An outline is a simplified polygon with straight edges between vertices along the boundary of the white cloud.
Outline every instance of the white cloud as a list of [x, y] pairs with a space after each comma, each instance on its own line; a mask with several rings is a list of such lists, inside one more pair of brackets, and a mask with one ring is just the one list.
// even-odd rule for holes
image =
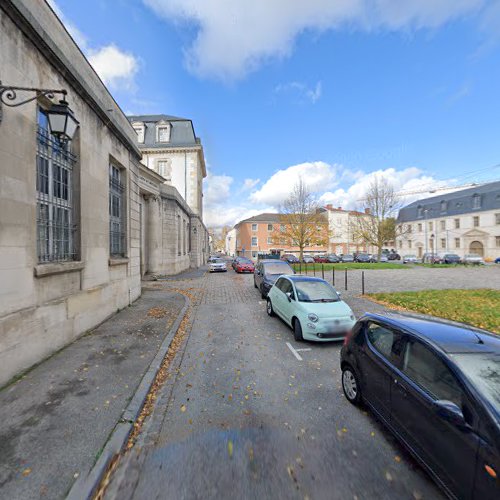
[[245, 190], [249, 190], [255, 187], [260, 181], [260, 179], [257, 179], [247, 178], [244, 180], [243, 187]]
[[89, 50], [88, 57], [89, 61], [105, 84], [113, 88], [121, 88], [130, 89], [134, 87], [134, 78], [139, 68], [139, 64], [137, 58], [132, 54], [123, 51], [115, 45], [111, 44], [100, 48], [96, 50]]
[[300, 100], [305, 100], [310, 101], [313, 105], [319, 100], [322, 94], [322, 82], [318, 81], [314, 87], [308, 87], [305, 83], [293, 81], [285, 84], [280, 84], [275, 87], [275, 93], [281, 93], [288, 94], [292, 93], [298, 95]]
[[250, 200], [255, 203], [264, 203], [272, 206], [277, 207], [288, 197], [294, 186], [301, 177], [312, 192], [315, 193], [334, 187], [336, 183], [336, 165], [330, 165], [324, 162], [317, 161], [299, 164], [280, 170], [275, 173], [263, 184], [261, 188], [250, 195]]
[[384, 178], [389, 182], [397, 193], [406, 193], [414, 191], [418, 191], [420, 193], [408, 194], [399, 198], [400, 203], [405, 204], [410, 203], [414, 200], [432, 195], [425, 192], [426, 189], [431, 189], [448, 184], [438, 180], [431, 176], [423, 174], [421, 170], [415, 167], [410, 167], [402, 170], [398, 170], [394, 168], [389, 168], [368, 173], [359, 177], [348, 187], [325, 192], [320, 196], [319, 201], [324, 205], [331, 204], [335, 207], [341, 207], [345, 209], [364, 209], [364, 204], [363, 199], [365, 198], [370, 185], [375, 178]]
[[425, 28], [435, 28], [455, 19], [478, 12], [493, 0], [279, 0], [235, 1], [231, 0], [142, 0], [161, 17], [172, 23], [188, 23], [195, 26], [196, 34], [190, 46], [185, 49], [185, 62], [189, 70], [199, 76], [227, 80], [242, 78], [269, 60], [289, 57], [293, 51], [295, 39], [301, 34], [308, 31], [319, 33], [329, 29], [354, 28], [370, 31], [382, 29], [395, 30], [415, 30]]
[[90, 63], [104, 83], [114, 89], [123, 89], [128, 90], [135, 89], [135, 77], [139, 69], [139, 59], [134, 55], [121, 49], [112, 43], [102, 47], [96, 48], [91, 48], [86, 36], [66, 17], [58, 5], [55, 0], [48, 0], [49, 4], [79, 47], [86, 56]]
[[215, 205], [224, 203], [229, 199], [231, 186], [234, 180], [231, 176], [225, 175], [214, 175], [209, 171], [204, 183], [204, 201], [206, 205]]

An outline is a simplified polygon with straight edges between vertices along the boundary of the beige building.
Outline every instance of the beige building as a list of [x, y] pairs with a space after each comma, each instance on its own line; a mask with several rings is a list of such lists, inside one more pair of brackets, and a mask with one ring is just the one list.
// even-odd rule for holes
[[369, 213], [368, 209], [364, 212], [349, 210], [344, 210], [340, 207], [335, 208], [330, 204], [324, 207], [328, 214], [329, 240], [329, 245], [328, 249], [329, 253], [333, 253], [338, 255], [343, 254], [350, 254], [360, 252], [365, 252], [376, 253], [376, 249], [365, 242], [357, 240], [355, 235], [356, 221], [358, 217], [372, 217]]
[[[148, 272], [167, 274], [204, 263], [208, 244], [206, 230], [201, 220], [200, 196], [192, 209], [173, 186], [165, 185], [165, 179], [141, 164], [141, 152], [137, 145], [137, 135], [124, 114], [47, 3], [39, 0], [5, 0], [0, 3], [0, 62], [2, 85], [34, 88], [40, 91], [18, 90], [17, 95], [7, 90], [1, 94], [3, 102], [0, 119], [0, 385], [92, 328], [138, 298], [141, 292], [141, 274]], [[53, 97], [42, 89], [64, 90], [78, 124], [71, 140], [63, 144], [54, 133], [56, 104], [61, 95], [55, 92]]]
[[167, 115], [159, 115], [145, 115], [128, 117], [137, 135], [137, 144], [142, 154], [142, 163], [162, 176], [166, 185], [175, 187], [192, 211], [203, 218], [203, 179], [207, 176], [203, 147], [200, 139], [196, 136], [192, 121], [188, 119]]
[[401, 255], [413, 254], [420, 258], [425, 252], [440, 253], [454, 253], [462, 257], [466, 254], [475, 253], [487, 259], [494, 259], [500, 256], [500, 182], [493, 182], [459, 191], [416, 201], [400, 210], [398, 217], [398, 222], [401, 226], [403, 235], [397, 238], [396, 245], [397, 250]]

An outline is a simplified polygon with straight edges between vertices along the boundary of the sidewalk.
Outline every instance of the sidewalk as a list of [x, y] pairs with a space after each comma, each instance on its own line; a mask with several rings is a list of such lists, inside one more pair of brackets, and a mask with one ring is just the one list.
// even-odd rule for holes
[[183, 295], [164, 289], [147, 289], [136, 302], [30, 371], [19, 380], [0, 391], [0, 497], [9, 499], [64, 498], [77, 477], [88, 472], [98, 458], [111, 433], [118, 422], [172, 325], [182, 311], [185, 301]]

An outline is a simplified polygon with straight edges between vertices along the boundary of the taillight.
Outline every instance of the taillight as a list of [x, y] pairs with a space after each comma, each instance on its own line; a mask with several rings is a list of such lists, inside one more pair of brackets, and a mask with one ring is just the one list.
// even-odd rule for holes
[[353, 331], [351, 328], [347, 333], [347, 334], [344, 340], [344, 345], [347, 345], [349, 343], [352, 336]]

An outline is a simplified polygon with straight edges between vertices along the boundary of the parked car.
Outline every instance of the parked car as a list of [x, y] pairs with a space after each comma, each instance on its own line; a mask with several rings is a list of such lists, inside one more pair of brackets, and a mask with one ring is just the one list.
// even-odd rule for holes
[[209, 260], [209, 272], [227, 272], [227, 267], [225, 261], [219, 258], [213, 258]]
[[307, 264], [315, 262], [313, 257], [310, 255], [304, 255], [302, 261]]
[[269, 292], [267, 299], [267, 313], [271, 316], [277, 314], [293, 329], [295, 340], [300, 341], [305, 339], [319, 341], [342, 340], [350, 330], [355, 322], [354, 314], [348, 305], [341, 300], [340, 296], [332, 286], [323, 279], [299, 275], [293, 276], [287, 275], [279, 278]]
[[236, 263], [234, 270], [238, 273], [253, 273], [255, 270], [254, 262], [249, 259], [244, 259], [240, 258]]
[[443, 263], [442, 262], [442, 260], [437, 253], [430, 253], [428, 252], [423, 254], [422, 259], [422, 263], [437, 264]]
[[299, 258], [292, 254], [284, 254], [281, 256], [281, 260], [283, 260], [291, 264], [300, 263]]
[[480, 255], [476, 254], [466, 254], [463, 259], [463, 262], [466, 264], [477, 265], [481, 265], [485, 263], [483, 259]]
[[414, 255], [404, 255], [402, 261], [403, 259], [403, 264], [410, 263], [416, 263], [418, 262], [418, 258]]
[[347, 338], [341, 351], [342, 388], [346, 397], [353, 404], [364, 402], [419, 461], [451, 498], [498, 499], [500, 488], [500, 337], [478, 329], [456, 323], [422, 316], [399, 313], [385, 315], [367, 314], [358, 321]]
[[287, 262], [279, 260], [263, 260], [258, 263], [255, 269], [254, 276], [254, 287], [259, 289], [263, 300], [267, 297], [269, 291], [276, 281], [281, 275], [293, 275], [295, 272]]
[[371, 261], [372, 260], [370, 255], [366, 253], [358, 253], [355, 260], [357, 261], [355, 262], [366, 263], [370, 263]]
[[354, 262], [354, 256], [351, 254], [344, 254], [346, 255], [342, 255], [341, 260], [343, 262]]
[[380, 257], [380, 259], [377, 254], [373, 254], [372, 258], [372, 262], [381, 262], [385, 263], [388, 262], [389, 259], [388, 258], [387, 253], [382, 253]]
[[494, 261], [495, 264], [500, 264], [500, 257], [497, 257]]
[[331, 254], [327, 255], [327, 261], [330, 263], [338, 263], [340, 262], [340, 258], [335, 254]]
[[456, 254], [450, 253], [446, 253], [439, 256], [443, 264], [457, 264], [461, 263], [461, 257]]
[[401, 260], [401, 256], [398, 253], [394, 252], [388, 252], [390, 253], [386, 254], [389, 261], [397, 260]]
[[232, 260], [231, 265], [233, 269], [235, 269], [237, 264], [239, 260], [250, 260], [243, 257], [236, 257]]
[[328, 256], [326, 255], [318, 255], [314, 256], [314, 262], [319, 263], [327, 263], [328, 261]]

